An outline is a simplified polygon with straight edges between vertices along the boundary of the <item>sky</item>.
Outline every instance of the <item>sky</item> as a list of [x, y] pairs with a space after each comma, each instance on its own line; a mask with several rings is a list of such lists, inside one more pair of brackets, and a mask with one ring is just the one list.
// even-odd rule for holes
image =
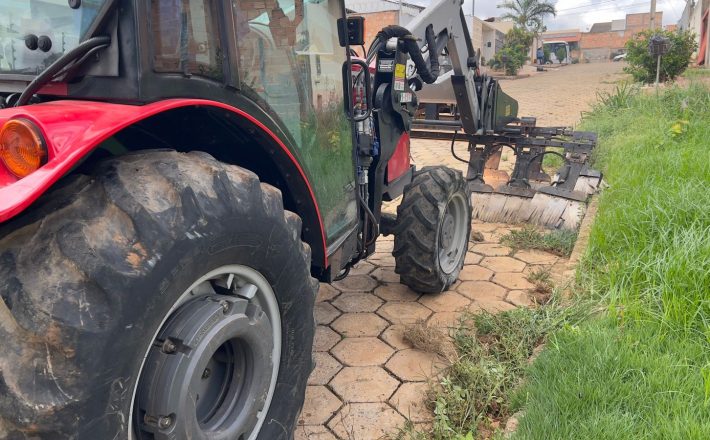
[[[607, 22], [617, 19], [623, 19], [627, 13], [650, 12], [650, 0], [552, 0], [556, 5], [558, 16], [546, 19], [545, 24], [549, 30], [578, 28], [583, 31], [587, 31], [595, 22]], [[663, 11], [663, 25], [676, 24], [680, 18], [687, 0], [657, 0], [657, 11]], [[503, 14], [497, 7], [503, 0], [465, 0], [463, 8], [467, 15], [471, 12], [472, 1], [475, 1], [475, 15], [483, 19]], [[409, 0], [415, 3], [428, 4], [430, 0]]]

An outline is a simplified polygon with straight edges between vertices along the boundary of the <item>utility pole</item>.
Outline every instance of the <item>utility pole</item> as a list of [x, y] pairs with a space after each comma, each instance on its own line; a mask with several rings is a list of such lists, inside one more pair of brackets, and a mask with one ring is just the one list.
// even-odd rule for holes
[[655, 30], [656, 26], [656, 12], [657, 0], [651, 0], [650, 21], [650, 28], [652, 31]]
[[398, 25], [402, 26], [402, 18], [403, 4], [403, 0], [399, 0], [398, 20]]

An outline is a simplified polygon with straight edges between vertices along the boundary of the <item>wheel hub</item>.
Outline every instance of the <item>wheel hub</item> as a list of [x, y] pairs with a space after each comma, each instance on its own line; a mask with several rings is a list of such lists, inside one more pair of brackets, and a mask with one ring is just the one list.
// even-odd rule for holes
[[468, 206], [465, 198], [459, 195], [455, 195], [448, 201], [443, 218], [440, 225], [439, 240], [439, 263], [442, 271], [448, 274], [453, 273], [461, 263], [464, 256], [464, 252], [468, 239], [467, 235], [468, 227], [467, 223], [468, 219]]
[[219, 440], [250, 438], [258, 423], [259, 413], [264, 409], [271, 383], [273, 366], [273, 341], [272, 326], [266, 313], [257, 305], [244, 298], [222, 295], [205, 295], [189, 301], [176, 310], [165, 324], [149, 353], [140, 381], [137, 398], [136, 424], [142, 433], [150, 433], [155, 440], [185, 438]]

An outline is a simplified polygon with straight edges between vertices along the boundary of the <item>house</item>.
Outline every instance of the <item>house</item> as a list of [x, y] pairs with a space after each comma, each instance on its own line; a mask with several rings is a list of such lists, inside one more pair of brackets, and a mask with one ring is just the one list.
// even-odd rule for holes
[[473, 17], [471, 37], [474, 49], [481, 49], [481, 61], [483, 65], [495, 56], [498, 51], [502, 49], [506, 35], [514, 26], [513, 21], [507, 21], [496, 18], [481, 19], [477, 17]]
[[[595, 23], [588, 32], [582, 33], [579, 43], [580, 51], [580, 59], [589, 62], [597, 62], [608, 61], [618, 54], [623, 53], [626, 43], [635, 35], [639, 32], [650, 28], [651, 19], [651, 13], [638, 13], [636, 14], [627, 14], [625, 19], [616, 20], [609, 22], [599, 23]], [[663, 12], [657, 12], [655, 19], [656, 23], [662, 23]]]
[[346, 8], [350, 14], [365, 17], [365, 48], [369, 50], [369, 45], [373, 42], [378, 32], [384, 27], [390, 25], [397, 24], [405, 26], [426, 7], [416, 4], [391, 0], [346, 0], [345, 3]]
[[697, 42], [699, 47], [696, 59], [698, 65], [710, 66], [710, 0], [687, 0], [686, 6], [678, 24], [678, 29], [682, 31], [690, 30], [695, 33]]

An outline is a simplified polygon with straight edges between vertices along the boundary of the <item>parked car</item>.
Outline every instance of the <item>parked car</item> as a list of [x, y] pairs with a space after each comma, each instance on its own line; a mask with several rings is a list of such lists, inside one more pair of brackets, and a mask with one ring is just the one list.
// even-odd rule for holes
[[627, 53], [623, 53], [613, 57], [613, 62], [616, 62], [625, 61], [627, 57]]

